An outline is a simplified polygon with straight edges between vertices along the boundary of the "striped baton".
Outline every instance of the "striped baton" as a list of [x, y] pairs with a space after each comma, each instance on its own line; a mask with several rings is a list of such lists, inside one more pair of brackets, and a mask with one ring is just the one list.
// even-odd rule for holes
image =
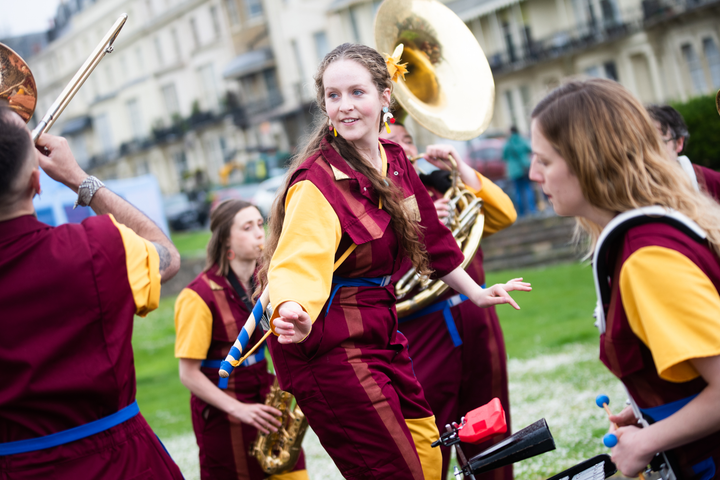
[[256, 348], [267, 338], [272, 331], [268, 331], [260, 342], [242, 357], [242, 355], [248, 345], [249, 341], [262, 317], [263, 313], [267, 307], [269, 300], [269, 291], [266, 286], [261, 295], [240, 332], [233, 346], [230, 350], [224, 361], [222, 361], [219, 371], [220, 378], [228, 378], [233, 369], [242, 363], [245, 358], [253, 353]]

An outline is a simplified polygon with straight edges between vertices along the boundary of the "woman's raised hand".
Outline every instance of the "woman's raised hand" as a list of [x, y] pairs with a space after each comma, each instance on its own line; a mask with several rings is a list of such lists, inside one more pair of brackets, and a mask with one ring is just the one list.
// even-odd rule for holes
[[527, 282], [523, 282], [521, 277], [511, 280], [505, 284], [497, 284], [482, 290], [476, 299], [471, 299], [477, 306], [484, 307], [507, 303], [519, 310], [520, 308], [513, 298], [507, 293], [511, 291], [523, 291], [528, 292], [532, 290], [531, 284]]
[[278, 316], [273, 321], [274, 332], [278, 334], [278, 342], [282, 344], [298, 343], [305, 339], [310, 333], [312, 326], [312, 321], [310, 317], [297, 302], [288, 301], [281, 304], [278, 310]]

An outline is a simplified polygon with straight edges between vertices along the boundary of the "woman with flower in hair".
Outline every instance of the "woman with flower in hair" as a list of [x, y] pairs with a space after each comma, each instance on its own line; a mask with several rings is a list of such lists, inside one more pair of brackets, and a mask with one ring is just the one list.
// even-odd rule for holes
[[554, 90], [533, 109], [531, 126], [533, 158], [529, 177], [540, 184], [559, 215], [577, 217], [580, 230], [588, 234], [599, 298], [597, 313], [600, 332], [600, 359], [621, 380], [644, 419], [636, 419], [630, 406], [609, 419], [620, 427], [615, 431], [618, 441], [612, 452], [613, 460], [625, 476], [635, 476], [644, 469], [658, 452], [664, 452], [678, 479], [718, 479], [720, 455], [720, 339], [720, 207], [710, 197], [694, 189], [678, 163], [667, 161], [662, 139], [642, 104], [618, 83], [606, 80], [573, 81]]
[[[275, 378], [268, 370], [264, 346], [236, 369], [228, 379], [220, 379], [218, 373], [220, 363], [227, 355], [252, 308], [251, 298], [255, 283], [255, 276], [265, 237], [263, 217], [254, 205], [240, 199], [229, 199], [219, 204], [211, 213], [210, 224], [212, 235], [207, 247], [207, 260], [205, 270], [180, 293], [175, 304], [175, 325], [177, 333], [175, 355], [179, 360], [180, 381], [191, 391], [191, 410], [193, 427], [199, 448], [201, 479], [206, 480], [261, 480], [267, 477], [256, 458], [250, 454], [250, 447], [259, 433], [275, 432], [281, 424], [278, 418], [281, 414], [279, 410], [263, 403]], [[271, 480], [307, 480], [303, 452], [291, 471], [270, 476]], [[262, 337], [258, 330], [252, 337], [257, 343]]]
[[407, 256], [421, 273], [437, 276], [481, 306], [509, 303], [518, 308], [506, 291], [530, 291], [530, 285], [517, 279], [482, 290], [460, 267], [463, 257], [450, 231], [438, 219], [434, 205], [399, 145], [379, 139], [384, 110], [391, 106], [392, 81], [384, 58], [367, 46], [344, 44], [331, 51], [322, 61], [316, 75], [317, 105], [328, 118], [314, 130], [307, 147], [294, 159], [283, 193], [278, 197], [270, 217], [269, 236], [260, 282], [269, 285], [270, 301], [275, 310], [269, 323], [277, 336], [270, 336], [269, 344], [280, 386], [294, 395], [313, 429], [345, 478], [440, 479], [441, 452], [430, 445], [439, 435], [433, 417], [413, 372], [405, 338], [398, 331], [391, 278]]

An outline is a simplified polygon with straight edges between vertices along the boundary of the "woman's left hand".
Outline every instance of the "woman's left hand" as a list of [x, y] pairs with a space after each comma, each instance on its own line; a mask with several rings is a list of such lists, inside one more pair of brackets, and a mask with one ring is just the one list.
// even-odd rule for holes
[[612, 460], [623, 475], [627, 477], [635, 477], [646, 468], [654, 456], [655, 452], [648, 453], [643, 451], [642, 446], [648, 443], [643, 440], [643, 434], [647, 432], [640, 428], [633, 426], [628, 426], [615, 429], [611, 427], [610, 431], [616, 435], [618, 439], [617, 445], [613, 447], [611, 456]]
[[485, 289], [482, 289], [476, 299], [471, 299], [474, 303], [480, 307], [485, 307], [507, 303], [519, 310], [520, 308], [513, 298], [506, 292], [515, 291], [524, 291], [528, 292], [532, 290], [531, 284], [527, 282], [522, 282], [523, 278], [517, 278], [511, 280], [505, 284], [496, 284]]

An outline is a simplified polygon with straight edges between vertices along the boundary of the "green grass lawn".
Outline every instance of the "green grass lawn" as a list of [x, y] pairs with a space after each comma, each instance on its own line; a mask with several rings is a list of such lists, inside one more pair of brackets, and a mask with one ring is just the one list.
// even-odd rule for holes
[[[597, 359], [597, 332], [593, 324], [592, 313], [595, 301], [591, 270], [588, 266], [575, 263], [543, 268], [488, 273], [487, 284], [499, 283], [521, 276], [533, 284], [533, 293], [512, 293], [522, 308], [519, 312], [506, 305], [498, 307], [509, 356], [510, 390], [514, 430], [520, 429], [541, 418], [546, 418], [556, 440], [557, 450], [515, 465], [516, 479], [535, 480], [547, 478], [583, 460], [604, 452], [600, 439], [607, 426], [603, 411], [594, 406], [594, 397], [599, 393], [609, 394], [613, 406], [621, 405], [624, 399], [619, 382], [613, 379]], [[174, 357], [174, 327], [173, 310], [175, 297], [161, 299], [160, 308], [146, 317], [136, 319], [133, 339], [138, 388], [137, 398], [141, 409], [150, 424], [163, 441], [177, 439], [185, 434], [184, 444], [194, 444], [189, 407], [189, 393], [178, 380], [177, 361]], [[208, 240], [199, 240], [200, 234], [184, 234], [179, 239], [180, 247], [185, 253]], [[338, 478], [331, 475], [325, 476], [321, 473], [324, 468], [311, 465], [313, 479]], [[194, 478], [193, 467], [187, 467], [189, 478]]]
[[487, 285], [505, 282], [513, 278], [522, 277], [533, 285], [533, 292], [515, 292], [511, 294], [522, 309], [518, 311], [506, 305], [497, 307], [505, 338], [508, 355], [512, 358], [528, 358], [536, 355], [555, 351], [563, 345], [579, 343], [597, 344], [597, 330], [593, 325], [592, 313], [595, 303], [595, 294], [591, 268], [585, 264], [574, 263], [535, 269], [527, 269], [487, 273]]
[[183, 258], [201, 258], [205, 257], [206, 251], [206, 247], [210, 238], [211, 234], [209, 230], [197, 230], [199, 231], [185, 232], [176, 232], [171, 234], [171, 239]]

